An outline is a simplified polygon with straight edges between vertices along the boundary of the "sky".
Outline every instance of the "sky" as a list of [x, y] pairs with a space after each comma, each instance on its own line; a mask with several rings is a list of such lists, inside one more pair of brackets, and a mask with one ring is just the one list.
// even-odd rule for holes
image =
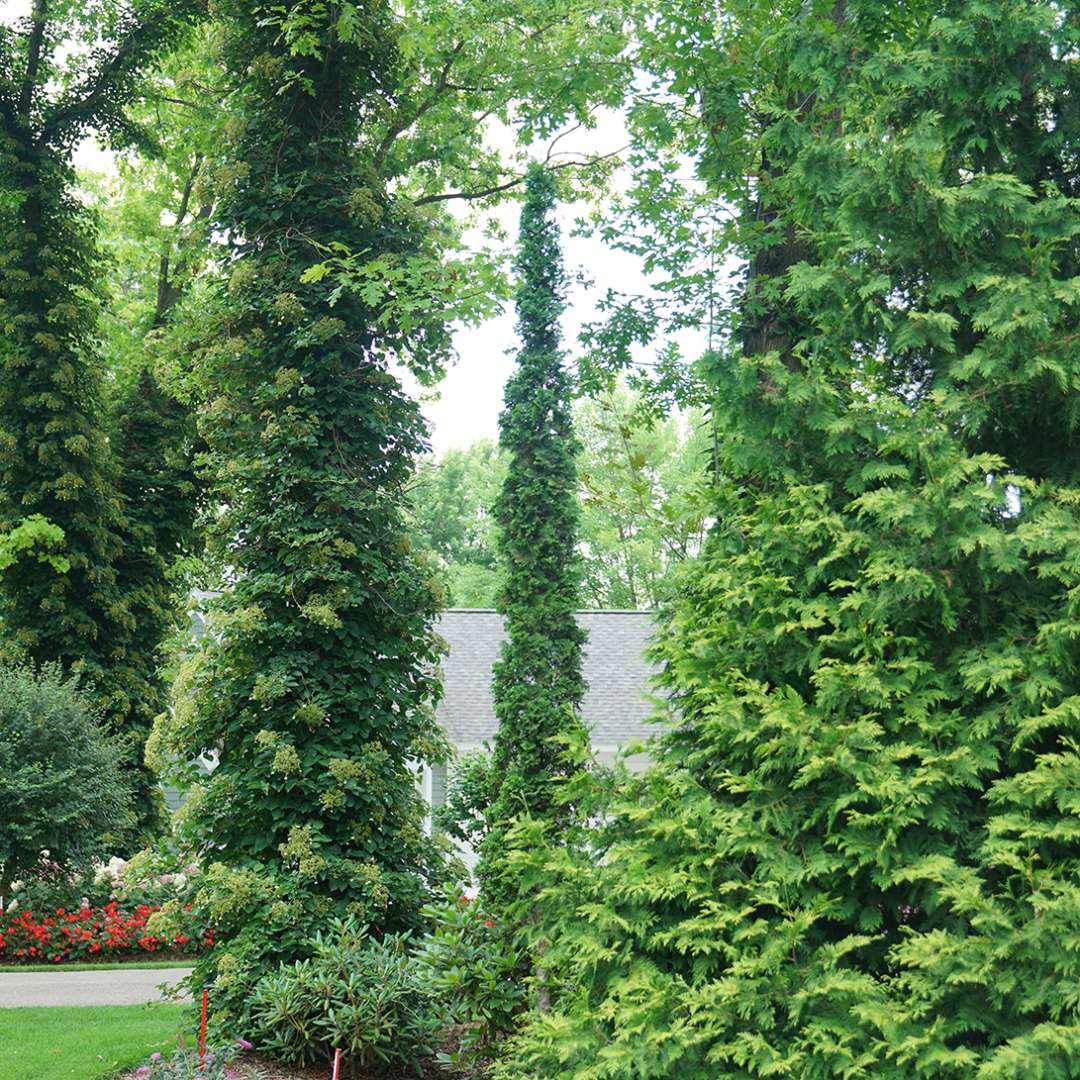
[[[465, 446], [480, 438], [496, 439], [504, 385], [514, 366], [513, 353], [517, 345], [512, 303], [500, 316], [474, 328], [459, 328], [455, 334], [456, 360], [436, 390], [437, 398], [423, 402], [423, 410], [430, 424], [432, 448], [438, 455], [448, 449]], [[597, 304], [609, 288], [619, 292], [639, 292], [649, 287], [637, 257], [607, 247], [598, 238], [573, 236], [574, 221], [589, 209], [583, 205], [560, 206], [557, 216], [561, 228], [565, 267], [571, 283], [563, 325], [565, 348], [572, 363], [580, 328], [598, 317]], [[601, 117], [595, 130], [575, 132], [560, 139], [560, 150], [585, 154], [604, 154], [625, 145], [625, 129], [618, 114], [608, 113]], [[512, 242], [516, 238], [519, 203], [504, 204], [498, 215]], [[579, 277], [593, 286], [576, 283]]]

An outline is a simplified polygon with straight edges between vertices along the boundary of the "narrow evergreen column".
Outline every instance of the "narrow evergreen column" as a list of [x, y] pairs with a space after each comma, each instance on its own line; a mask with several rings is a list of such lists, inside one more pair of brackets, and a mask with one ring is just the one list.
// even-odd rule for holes
[[554, 208], [554, 184], [550, 173], [535, 165], [529, 173], [520, 229], [516, 302], [521, 349], [517, 369], [508, 381], [500, 422], [501, 444], [510, 456], [508, 474], [494, 510], [500, 530], [499, 552], [505, 576], [498, 609], [505, 615], [507, 638], [495, 670], [493, 691], [498, 724], [494, 753], [494, 774], [500, 783], [489, 814], [479, 874], [490, 903], [503, 904], [513, 901], [518, 891], [505, 861], [508, 825], [523, 811], [535, 817], [558, 818], [559, 810], [553, 799], [552, 779], [566, 773], [557, 737], [579, 727], [578, 711], [586, 688], [581, 669], [584, 634], [574, 617], [579, 601], [578, 513], [575, 455], [577, 445], [570, 410], [570, 382], [560, 347], [559, 319], [564, 309], [565, 280]]

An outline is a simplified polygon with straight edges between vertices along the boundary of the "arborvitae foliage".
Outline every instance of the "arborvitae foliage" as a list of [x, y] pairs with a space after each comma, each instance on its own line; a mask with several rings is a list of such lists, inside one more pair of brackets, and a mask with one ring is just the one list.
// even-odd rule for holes
[[116, 561], [123, 556], [125, 522], [116, 466], [107, 441], [95, 337], [101, 269], [95, 245], [95, 223], [78, 196], [71, 161], [72, 147], [91, 130], [118, 145], [141, 137], [125, 115], [141, 72], [192, 16], [198, 4], [147, 2], [101, 11], [37, 1], [19, 29], [3, 28], [0, 40], [0, 527], [11, 528], [27, 515], [40, 514], [63, 529], [70, 569], [61, 576], [39, 560], [22, 559], [0, 578], [0, 609], [7, 652], [79, 671], [101, 705], [105, 720], [122, 739], [116, 748], [131, 758], [142, 826], [152, 826], [157, 812], [156, 783], [140, 764], [147, 727], [145, 638], [137, 617], [117, 583]]
[[[716, 27], [680, 11], [670, 25], [681, 46], [700, 33], [724, 65], [751, 55], [761, 92], [752, 101], [734, 94], [706, 118], [722, 149], [712, 168], [750, 171], [779, 228], [751, 204], [740, 234], [748, 256], [763, 224], [794, 258], [759, 261], [743, 306], [744, 348], [711, 364], [721, 436], [714, 536], [658, 650], [678, 727], [660, 743], [656, 767], [625, 789], [582, 858], [559, 849], [532, 867], [546, 884], [550, 965], [566, 976], [566, 996], [524, 1038], [508, 1075], [581, 1080], [872, 1077], [876, 1080], [1063, 1080], [1080, 1075], [1080, 848], [1077, 821], [1080, 713], [1080, 463], [1077, 426], [1079, 278], [1075, 12], [1052, 2], [834, 5], [741, 5], [744, 25]], [[743, 123], [742, 148], [724, 142]]]
[[555, 192], [552, 175], [536, 165], [529, 172], [520, 228], [516, 301], [521, 348], [517, 368], [507, 382], [499, 441], [509, 459], [506, 478], [493, 510], [499, 527], [498, 549], [505, 576], [498, 607], [505, 616], [506, 640], [494, 671], [493, 696], [498, 724], [493, 759], [498, 785], [490, 810], [479, 875], [490, 901], [506, 903], [519, 893], [514, 877], [506, 871], [507, 826], [523, 812], [542, 819], [560, 816], [553, 799], [553, 779], [567, 774], [559, 737], [579, 728], [577, 713], [586, 688], [582, 674], [582, 646], [586, 636], [576, 622], [580, 573], [577, 550], [576, 447], [570, 404], [570, 383], [560, 346], [559, 320], [564, 308], [564, 275], [557, 223], [554, 219]]
[[128, 657], [132, 679], [142, 679], [130, 713], [141, 729], [148, 732], [155, 718], [167, 705], [167, 691], [161, 676], [163, 647], [185, 617], [185, 576], [177, 573], [180, 560], [198, 551], [201, 540], [195, 527], [203, 487], [195, 471], [194, 458], [199, 443], [191, 410], [163, 391], [151, 371], [142, 369], [130, 391], [116, 404], [121, 417], [113, 438], [121, 477], [121, 491], [124, 502], [123, 549], [115, 564], [117, 590], [139, 635], [139, 648]]
[[[194, 359], [209, 398], [202, 430], [209, 447], [214, 504], [221, 508], [210, 537], [232, 580], [210, 615], [207, 636], [179, 682], [174, 715], [160, 728], [160, 749], [184, 761], [201, 750], [217, 751], [217, 767], [188, 803], [188, 827], [211, 862], [198, 902], [217, 926], [221, 943], [200, 964], [196, 984], [210, 986], [218, 1019], [230, 1024], [246, 1010], [256, 978], [303, 954], [314, 933], [333, 917], [352, 913], [381, 932], [414, 925], [439, 861], [422, 825], [424, 809], [412, 766], [444, 752], [432, 710], [437, 697], [434, 583], [409, 551], [403, 494], [425, 434], [417, 408], [388, 369], [388, 350], [405, 338], [356, 292], [344, 291], [316, 270], [328, 251], [408, 253], [418, 232], [364, 167], [365, 135], [391, 89], [394, 59], [388, 8], [382, 3], [329, 5], [317, 0], [284, 6], [232, 0], [218, 8], [228, 25], [226, 56], [234, 87], [232, 181], [218, 208], [219, 228], [233, 238], [227, 281]], [[446, 345], [421, 324], [407, 341], [422, 350]]]

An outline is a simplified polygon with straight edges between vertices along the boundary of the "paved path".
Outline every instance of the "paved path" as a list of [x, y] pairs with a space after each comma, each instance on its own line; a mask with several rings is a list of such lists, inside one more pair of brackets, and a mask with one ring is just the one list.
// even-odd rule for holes
[[0, 1008], [34, 1006], [131, 1005], [160, 1000], [159, 984], [174, 984], [191, 972], [191, 968], [149, 969], [132, 968], [79, 971], [0, 973]]

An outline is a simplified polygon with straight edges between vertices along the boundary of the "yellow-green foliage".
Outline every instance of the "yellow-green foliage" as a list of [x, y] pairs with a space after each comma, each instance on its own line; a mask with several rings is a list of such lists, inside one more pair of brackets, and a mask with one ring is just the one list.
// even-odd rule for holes
[[[719, 430], [713, 533], [656, 647], [675, 727], [656, 746], [657, 763], [607, 804], [585, 806], [601, 828], [581, 824], [577, 851], [551, 845], [535, 824], [518, 837], [522, 871], [538, 893], [556, 1007], [532, 1022], [503, 1071], [516, 1080], [824, 1080], [1067, 1080], [1080, 1074], [1080, 800], [1080, 412], [1080, 313], [1075, 21], [1046, 0], [896, 4], [739, 4], [725, 22], [707, 5], [664, 3], [643, 29], [648, 55], [673, 93], [708, 88], [665, 151], [695, 149], [716, 196], [742, 197], [742, 216], [722, 237], [751, 267], [729, 337], [706, 363]], [[663, 232], [683, 212], [666, 203], [649, 219]]]

